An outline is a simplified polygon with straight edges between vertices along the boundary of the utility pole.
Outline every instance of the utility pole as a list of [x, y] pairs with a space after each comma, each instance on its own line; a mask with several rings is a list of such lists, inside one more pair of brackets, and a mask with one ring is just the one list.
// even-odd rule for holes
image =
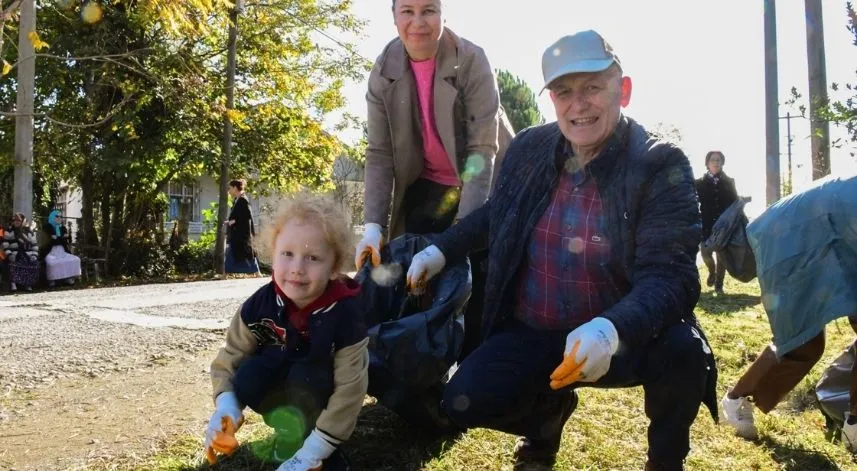
[[764, 35], [765, 57], [765, 88], [766, 132], [766, 197], [768, 206], [779, 199], [781, 195], [780, 188], [779, 137], [778, 104], [778, 96], [776, 20], [775, 0], [764, 0]]
[[227, 207], [228, 203], [227, 186], [230, 179], [230, 169], [232, 150], [233, 126], [230, 113], [234, 108], [234, 92], [236, 65], [238, 25], [238, 17], [243, 9], [243, 0], [237, 0], [229, 16], [229, 26], [227, 50], [226, 89], [226, 111], [224, 115], [224, 128], [222, 146], [222, 156], [220, 168], [218, 208], [218, 228], [215, 246], [215, 268], [218, 274], [225, 274], [225, 235], [224, 226], [228, 216]]
[[822, 10], [821, 0], [805, 0], [807, 54], [808, 68], [812, 159], [813, 181], [830, 174], [830, 158], [829, 123], [818, 115], [827, 106], [828, 100], [826, 78], [826, 67]]
[[17, 92], [15, 138], [13, 211], [22, 213], [28, 218], [33, 218], [33, 146], [34, 120], [33, 116], [34, 98], [35, 54], [34, 47], [28, 36], [30, 32], [35, 31], [36, 18], [35, 13], [35, 0], [22, 0], [20, 7], [20, 17], [18, 47]]
[[787, 144], [788, 166], [787, 183], [788, 193], [783, 194], [786, 196], [794, 192], [793, 182], [792, 159], [792, 148], [793, 140], [790, 121], [801, 116], [792, 116], [788, 111], [786, 116], [780, 116], [779, 119], [785, 119], [787, 123]]

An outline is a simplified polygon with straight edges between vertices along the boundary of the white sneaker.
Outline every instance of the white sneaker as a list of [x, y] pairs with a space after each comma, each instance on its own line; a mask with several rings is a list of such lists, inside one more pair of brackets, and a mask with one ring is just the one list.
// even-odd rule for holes
[[747, 397], [743, 397], [736, 399], [729, 398], [727, 393], [723, 398], [720, 404], [720, 416], [721, 420], [735, 428], [738, 436], [749, 439], [754, 439], [758, 437], [758, 433], [754, 421], [754, 406]]
[[[842, 428], [842, 441], [848, 451], [853, 453], [857, 453], [857, 417], [852, 417], [849, 412], [845, 412], [845, 421]], [[853, 423], [849, 425], [849, 418], [853, 419]]]

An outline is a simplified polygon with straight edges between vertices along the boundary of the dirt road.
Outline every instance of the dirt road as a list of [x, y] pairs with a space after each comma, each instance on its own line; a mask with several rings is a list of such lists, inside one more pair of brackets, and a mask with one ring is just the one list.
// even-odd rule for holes
[[223, 338], [223, 329], [242, 301], [268, 280], [262, 279], [234, 280], [79, 290], [7, 296], [0, 299], [0, 470], [23, 470], [85, 469], [88, 464], [109, 462], [111, 457], [150, 453], [160, 439], [177, 434], [201, 431], [211, 410], [208, 366]]

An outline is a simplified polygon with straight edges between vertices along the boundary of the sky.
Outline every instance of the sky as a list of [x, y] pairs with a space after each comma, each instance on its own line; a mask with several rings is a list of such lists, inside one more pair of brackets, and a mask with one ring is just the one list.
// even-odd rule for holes
[[[483, 48], [494, 69], [505, 69], [523, 79], [536, 93], [543, 86], [540, 59], [545, 48], [562, 36], [586, 29], [596, 29], [614, 48], [633, 83], [633, 96], [624, 113], [650, 128], [660, 123], [677, 127], [682, 136], [682, 145], [698, 177], [704, 173], [704, 154], [710, 150], [721, 150], [727, 159], [724, 171], [735, 179], [740, 194], [754, 197], [747, 213], [759, 213], [765, 203], [765, 142], [763, 0], [722, 0], [715, 2], [679, 0], [604, 0], [598, 1], [558, 0], [448, 0], [443, 4], [447, 27]], [[797, 0], [777, 1], [777, 32], [780, 115], [799, 114], [797, 107], [786, 105], [792, 87], [808, 96], [804, 2]], [[846, 27], [845, 0], [822, 0], [828, 84], [857, 82], [857, 47]], [[367, 21], [363, 36], [356, 40], [359, 54], [373, 61], [396, 33], [388, 0], [354, 0], [354, 13]], [[792, 119], [794, 185], [799, 191], [811, 182], [809, 128], [808, 119]], [[365, 119], [366, 80], [346, 84], [345, 92], [349, 111]], [[833, 173], [857, 171], [857, 160], [849, 155], [856, 145], [850, 142], [847, 147], [830, 151]], [[786, 176], [787, 148], [786, 119], [780, 120], [782, 176]], [[556, 120], [547, 92], [537, 97], [540, 109], [548, 122]], [[845, 136], [844, 130], [831, 127], [831, 140]], [[342, 135], [347, 141], [359, 137], [359, 132]]]

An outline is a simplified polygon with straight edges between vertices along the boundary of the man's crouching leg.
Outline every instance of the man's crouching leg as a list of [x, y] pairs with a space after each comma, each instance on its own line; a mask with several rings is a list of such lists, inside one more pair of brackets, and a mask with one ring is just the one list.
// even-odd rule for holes
[[469, 355], [447, 385], [444, 393], [443, 406], [451, 420], [462, 428], [483, 427], [521, 436], [515, 451], [516, 459], [552, 464], [560, 445], [562, 429], [577, 404], [576, 394], [570, 390], [552, 391], [549, 387], [549, 374], [561, 358], [565, 332], [539, 332], [513, 323], [506, 331], [494, 335]]
[[689, 452], [689, 438], [690, 428], [698, 412], [704, 396], [708, 375], [705, 346], [698, 332], [690, 324], [682, 323], [672, 327], [653, 342], [649, 348], [644, 376], [645, 412], [650, 421], [648, 432], [648, 454], [647, 471], [667, 471], [682, 470], [684, 460]]

